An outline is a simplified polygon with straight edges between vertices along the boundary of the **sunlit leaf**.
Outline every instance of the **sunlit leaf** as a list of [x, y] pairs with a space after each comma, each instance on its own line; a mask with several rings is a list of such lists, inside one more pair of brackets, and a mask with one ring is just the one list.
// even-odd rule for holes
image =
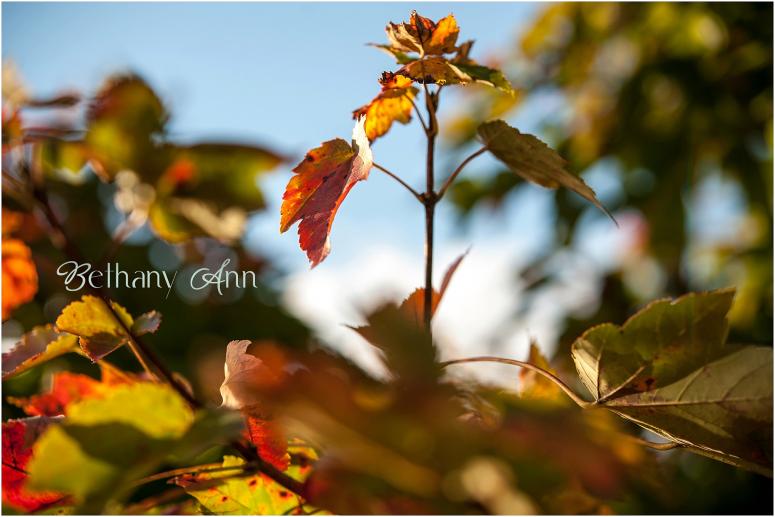
[[[538, 373], [529, 369], [523, 368], [520, 372], [519, 376], [520, 384], [520, 396], [525, 399], [536, 400], [552, 404], [569, 405], [569, 400], [567, 397], [557, 385]], [[528, 362], [544, 370], [556, 375], [556, 371], [551, 366], [548, 360], [542, 353], [536, 343], [531, 341]]]
[[413, 107], [412, 102], [418, 91], [412, 84], [411, 79], [386, 72], [379, 81], [382, 86], [382, 92], [369, 103], [353, 111], [353, 116], [356, 120], [362, 117], [366, 117], [365, 128], [366, 135], [371, 142], [388, 132], [393, 122], [408, 123], [411, 119], [411, 114]]
[[404, 22], [399, 24], [389, 23], [385, 29], [392, 49], [402, 52], [415, 52], [421, 55], [439, 55], [454, 52], [459, 30], [454, 16], [450, 15], [436, 22], [422, 16], [412, 11], [409, 22]]
[[[288, 513], [303, 502], [294, 494], [262, 474], [245, 474], [242, 466], [246, 463], [242, 459], [232, 456], [224, 456], [223, 465], [227, 470], [210, 473], [205, 472], [176, 478], [175, 483], [183, 488], [194, 497], [211, 513], [223, 515], [282, 515]], [[228, 467], [234, 467], [231, 471]]]
[[[418, 326], [424, 325], [424, 298], [425, 288], [418, 288], [408, 297], [402, 302], [400, 308], [408, 317], [413, 318]], [[439, 290], [433, 289], [431, 301], [431, 316], [435, 315], [436, 310], [444, 295], [454, 274], [462, 261], [469, 251], [466, 251], [450, 264], [443, 278], [441, 286]]]
[[38, 277], [35, 265], [32, 259], [32, 253], [28, 246], [19, 240], [4, 238], [2, 242], [2, 319], [6, 320], [14, 309], [32, 300], [38, 289]]
[[[131, 315], [125, 309], [115, 302], [111, 302], [112, 312], [103, 300], [91, 295], [85, 295], [78, 301], [73, 302], [66, 306], [55, 323], [58, 329], [78, 336], [81, 348], [96, 362], [127, 342], [129, 338], [125, 328], [132, 329], [138, 335], [155, 330], [159, 325], [148, 325], [159, 315], [154, 311], [142, 319], [139, 325], [135, 326], [135, 322]], [[121, 322], [117, 319], [115, 315], [120, 316]]]
[[67, 503], [67, 495], [51, 491], [34, 491], [27, 487], [27, 466], [33, 454], [32, 445], [53, 420], [48, 418], [36, 417], [24, 419], [7, 421], [2, 423], [2, 496], [3, 504], [29, 512], [39, 512], [56, 505]]
[[19, 407], [29, 416], [60, 416], [65, 414], [67, 406], [86, 398], [99, 390], [100, 382], [86, 375], [66, 372], [56, 372], [52, 377], [51, 389], [46, 393], [24, 398], [9, 397], [9, 402]]
[[415, 60], [415, 58], [411, 57], [404, 52], [396, 49], [389, 45], [383, 44], [377, 44], [371, 43], [369, 45], [381, 50], [396, 59], [397, 64], [406, 64], [410, 62]]
[[768, 348], [731, 346], [726, 344], [728, 328], [727, 316], [735, 291], [726, 290], [689, 294], [674, 301], [664, 300], [650, 304], [620, 327], [608, 323], [592, 328], [573, 343], [573, 357], [582, 380], [599, 405], [607, 408], [697, 452], [740, 466], [767, 473], [772, 467], [772, 350]]
[[445, 85], [463, 85], [477, 83], [495, 87], [508, 93], [513, 93], [513, 88], [501, 71], [473, 63], [467, 64], [457, 64], [439, 56], [432, 56], [426, 58], [410, 62], [400, 69], [397, 74], [406, 76], [419, 83]]
[[493, 155], [504, 163], [514, 172], [527, 180], [547, 188], [556, 188], [562, 186], [570, 189], [587, 199], [604, 212], [608, 213], [598, 200], [593, 190], [579, 177], [567, 171], [565, 160], [557, 153], [533, 135], [522, 133], [500, 120], [496, 120], [479, 125], [478, 132], [484, 144]]
[[62, 172], [71, 174], [75, 174], [79, 172], [86, 166], [89, 161], [89, 149], [83, 142], [53, 139], [48, 139], [40, 143], [42, 167], [45, 173], [50, 174]]
[[286, 187], [281, 208], [281, 232], [287, 231], [294, 223], [299, 222], [299, 246], [306, 252], [312, 267], [323, 261], [330, 251], [330, 233], [334, 218], [340, 205], [356, 182], [367, 179], [372, 163], [372, 155], [365, 132], [365, 118], [357, 121], [353, 133], [353, 144], [349, 145], [342, 139], [328, 140], [322, 146], [309, 151], [300, 164], [293, 169], [294, 175]]
[[76, 351], [78, 347], [77, 337], [71, 334], [57, 331], [52, 325], [45, 325], [36, 327], [24, 334], [12, 349], [2, 355], [3, 380], [21, 373], [33, 367], [66, 353]]

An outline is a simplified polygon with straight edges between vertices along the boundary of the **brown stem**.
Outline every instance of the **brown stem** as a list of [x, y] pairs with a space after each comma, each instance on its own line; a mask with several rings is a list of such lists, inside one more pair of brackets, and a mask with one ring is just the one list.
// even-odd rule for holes
[[479, 356], [477, 357], [466, 358], [447, 361], [441, 363], [442, 367], [458, 364], [480, 362], [490, 362], [513, 365], [525, 368], [536, 372], [551, 381], [566, 393], [579, 407], [584, 408], [595, 406], [595, 402], [586, 401], [578, 395], [566, 384], [558, 377], [550, 372], [530, 363], [517, 360], [490, 356]]
[[438, 197], [434, 189], [434, 165], [435, 141], [438, 130], [438, 123], [436, 115], [436, 111], [438, 104], [438, 90], [436, 96], [430, 92], [426, 84], [424, 84], [426, 105], [429, 117], [429, 123], [426, 133], [427, 141], [426, 164], [426, 190], [422, 197], [425, 210], [425, 228], [426, 232], [425, 251], [425, 278], [424, 301], [424, 321], [428, 334], [432, 336], [431, 321], [433, 312], [432, 307], [432, 299], [433, 287], [432, 283], [433, 273], [434, 217]]
[[455, 170], [447, 179], [439, 191], [438, 198], [441, 199], [452, 184], [456, 178], [467, 164], [478, 156], [485, 152], [487, 150], [487, 146], [481, 148], [466, 158]]

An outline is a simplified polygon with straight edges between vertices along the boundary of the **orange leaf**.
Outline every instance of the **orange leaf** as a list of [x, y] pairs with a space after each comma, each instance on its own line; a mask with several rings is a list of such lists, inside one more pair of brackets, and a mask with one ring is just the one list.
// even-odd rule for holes
[[[413, 316], [415, 321], [418, 325], [422, 325], [424, 318], [424, 288], [418, 288], [407, 298], [401, 304], [400, 309], [408, 316]], [[443, 278], [440, 290], [434, 289], [432, 295], [432, 303], [431, 316], [435, 315], [436, 310], [444, 295], [453, 276], [460, 264], [467, 254], [468, 250], [451, 263], [446, 272]]]
[[416, 52], [422, 55], [438, 55], [454, 52], [459, 30], [453, 14], [442, 19], [437, 23], [412, 11], [409, 23], [404, 22], [399, 24], [389, 23], [385, 29], [392, 48], [397, 51], [406, 52]]
[[15, 308], [32, 300], [38, 288], [38, 278], [30, 249], [22, 241], [15, 239], [4, 239], [2, 245], [2, 320], [7, 319]]
[[289, 181], [284, 194], [281, 209], [281, 232], [285, 232], [294, 223], [299, 222], [299, 238], [300, 247], [305, 250], [313, 268], [326, 258], [330, 250], [330, 232], [338, 208], [356, 182], [367, 179], [372, 163], [372, 156], [365, 130], [365, 118], [361, 118], [357, 122], [353, 131], [353, 144], [349, 145], [342, 139], [331, 140], [308, 152], [302, 162], [293, 169], [295, 176]]
[[26, 468], [33, 454], [32, 445], [48, 425], [51, 419], [43, 418], [28, 418], [30, 419], [12, 420], [2, 423], [2, 499], [3, 503], [28, 512], [36, 512], [67, 501], [67, 497], [62, 494], [53, 492], [32, 492], [26, 486], [27, 475]]
[[246, 436], [256, 448], [261, 459], [269, 463], [278, 469], [284, 471], [288, 468], [290, 461], [290, 457], [287, 450], [287, 441], [284, 433], [280, 426], [268, 418], [266, 418], [255, 408], [249, 408], [244, 411], [247, 425]]
[[394, 121], [406, 124], [411, 120], [412, 102], [418, 91], [412, 84], [412, 79], [388, 72], [384, 72], [379, 82], [382, 86], [382, 91], [369, 103], [353, 111], [353, 118], [358, 119], [365, 116], [365, 131], [368, 138], [371, 142], [388, 132]]

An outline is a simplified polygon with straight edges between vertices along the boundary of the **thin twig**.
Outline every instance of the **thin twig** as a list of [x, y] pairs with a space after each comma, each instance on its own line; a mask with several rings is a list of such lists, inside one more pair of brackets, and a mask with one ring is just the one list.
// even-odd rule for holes
[[432, 284], [433, 276], [434, 228], [435, 207], [438, 199], [434, 189], [435, 180], [434, 170], [435, 139], [438, 132], [438, 123], [436, 115], [438, 96], [434, 97], [428, 89], [427, 84], [423, 83], [426, 105], [429, 117], [429, 125], [426, 134], [427, 139], [426, 162], [426, 190], [422, 198], [425, 210], [425, 228], [426, 232], [425, 249], [425, 281], [423, 313], [425, 327], [432, 340], [432, 332], [431, 321], [433, 313], [432, 304], [433, 288]]
[[441, 199], [445, 193], [452, 184], [456, 178], [467, 164], [478, 156], [482, 154], [487, 150], [487, 146], [481, 148], [466, 158], [447, 179], [441, 188], [438, 193], [438, 198]]
[[395, 180], [405, 188], [417, 199], [422, 202], [422, 198], [421, 194], [414, 189], [398, 176], [389, 170], [382, 166], [374, 162], [371, 164], [376, 168]]
[[489, 362], [505, 364], [522, 367], [536, 372], [554, 383], [568, 395], [579, 407], [584, 408], [595, 406], [595, 402], [586, 401], [578, 395], [566, 384], [558, 377], [550, 372], [530, 363], [518, 360], [489, 356], [479, 356], [468, 358], [458, 359], [447, 361], [441, 363], [442, 367], [458, 364], [480, 362]]
[[419, 121], [425, 133], [427, 134], [429, 130], [428, 126], [423, 118], [420, 110], [413, 98], [409, 99], [412, 104], [417, 115]]
[[627, 439], [642, 446], [656, 450], [663, 451], [670, 450], [678, 448], [683, 448], [685, 445], [675, 442], [654, 442], [638, 437], [630, 435], [625, 435]]

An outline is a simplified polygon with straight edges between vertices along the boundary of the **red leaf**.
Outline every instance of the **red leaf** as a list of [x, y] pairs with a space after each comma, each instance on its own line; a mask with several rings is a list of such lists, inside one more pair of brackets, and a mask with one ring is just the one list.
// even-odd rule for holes
[[289, 465], [290, 458], [287, 451], [287, 441], [281, 428], [271, 420], [263, 417], [260, 413], [253, 408], [245, 411], [247, 427], [246, 434], [251, 443], [256, 447], [259, 455], [262, 459], [282, 471], [286, 470]]
[[295, 176], [289, 181], [284, 194], [281, 209], [281, 232], [287, 231], [290, 226], [299, 221], [299, 238], [300, 247], [305, 250], [313, 268], [326, 258], [330, 250], [330, 233], [334, 218], [340, 205], [356, 182], [367, 179], [372, 163], [372, 155], [364, 128], [365, 118], [361, 118], [357, 122], [353, 131], [353, 144], [349, 145], [342, 139], [331, 140], [308, 152], [302, 162], [293, 169]]
[[26, 467], [32, 456], [32, 445], [51, 420], [43, 417], [18, 420], [10, 420], [2, 424], [2, 499], [3, 503], [28, 512], [36, 512], [59, 503], [66, 502], [67, 497], [62, 494], [51, 492], [32, 492], [25, 487], [27, 476]]

